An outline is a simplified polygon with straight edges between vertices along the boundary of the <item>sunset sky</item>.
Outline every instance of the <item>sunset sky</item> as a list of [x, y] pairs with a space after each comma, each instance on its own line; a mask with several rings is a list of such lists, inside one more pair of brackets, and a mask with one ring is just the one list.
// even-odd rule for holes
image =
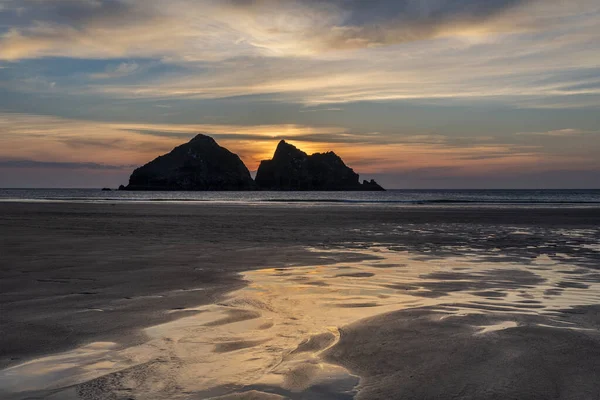
[[211, 135], [222, 145], [239, 155], [253, 172], [261, 159], [270, 158], [278, 140], [283, 138], [308, 152], [333, 150], [366, 179], [374, 178], [389, 188], [600, 188], [600, 1], [594, 0], [189, 0], [0, 0], [0, 187], [114, 187], [126, 183], [131, 170], [201, 133]]

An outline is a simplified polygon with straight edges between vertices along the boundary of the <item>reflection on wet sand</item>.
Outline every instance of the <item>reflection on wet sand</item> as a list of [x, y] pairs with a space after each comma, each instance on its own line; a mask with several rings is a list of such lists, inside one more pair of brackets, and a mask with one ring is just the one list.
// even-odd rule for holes
[[[89, 399], [150, 398], [154, 399], [249, 398], [263, 399], [290, 398], [346, 399], [354, 397], [363, 386], [361, 369], [352, 364], [353, 359], [336, 347], [340, 341], [340, 330], [363, 319], [378, 316], [380, 324], [385, 325], [385, 314], [402, 310], [425, 310], [438, 323], [455, 324], [459, 318], [471, 328], [459, 330], [475, 338], [515, 329], [525, 324], [556, 329], [590, 329], [560, 317], [567, 308], [600, 303], [600, 280], [596, 271], [541, 257], [526, 265], [514, 263], [483, 262], [484, 257], [425, 258], [383, 249], [370, 249], [380, 260], [324, 266], [266, 269], [247, 272], [243, 275], [249, 285], [230, 294], [227, 299], [217, 304], [172, 312], [197, 312], [165, 324], [144, 329], [148, 339], [144, 344], [124, 348], [113, 343], [94, 343], [65, 353], [38, 359], [0, 371], [0, 388], [6, 392], [8, 398], [23, 398], [33, 394], [41, 398], [78, 398]], [[347, 369], [328, 360], [332, 360], [351, 369]]]

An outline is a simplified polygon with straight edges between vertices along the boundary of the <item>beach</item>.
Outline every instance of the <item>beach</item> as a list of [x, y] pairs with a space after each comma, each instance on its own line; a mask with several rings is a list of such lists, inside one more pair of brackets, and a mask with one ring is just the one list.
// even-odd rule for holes
[[485, 205], [382, 206], [375, 204], [250, 204], [205, 203], [33, 202], [0, 203], [1, 304], [0, 327], [0, 394], [2, 398], [95, 399], [272, 399], [446, 399], [591, 399], [600, 397], [600, 207]]

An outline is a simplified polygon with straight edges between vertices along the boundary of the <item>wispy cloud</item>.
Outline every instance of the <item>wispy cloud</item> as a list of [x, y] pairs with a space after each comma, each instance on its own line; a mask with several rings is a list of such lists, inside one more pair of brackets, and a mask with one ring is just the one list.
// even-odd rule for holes
[[9, 0], [4, 2], [3, 19], [8, 20], [12, 14], [20, 13], [19, 23], [2, 36], [0, 54], [3, 59], [14, 59], [44, 56], [111, 57], [124, 55], [180, 57], [184, 59], [196, 58], [194, 50], [200, 50], [200, 57], [213, 58], [217, 55], [234, 54], [235, 48], [245, 50], [249, 54], [287, 55], [312, 53], [320, 51], [361, 48], [408, 42], [453, 34], [457, 32], [484, 29], [484, 24], [515, 7], [533, 2], [529, 0], [496, 0], [483, 2], [478, 0], [443, 1], [435, 0], [415, 1], [375, 0], [368, 2], [331, 0], [282, 2], [273, 0], [249, 1], [171, 0], [168, 7], [158, 0], [131, 1], [109, 0], [80, 1], [48, 0], [41, 2], [34, 0]]
[[330, 112], [343, 111], [343, 109], [338, 107], [330, 107], [326, 108], [312, 108], [302, 109], [298, 111], [301, 113], [320, 112]]
[[589, 131], [570, 128], [566, 128], [568, 129], [553, 130], [541, 132], [520, 132], [515, 135], [545, 136], [554, 137], [569, 137], [583, 135], [592, 134], [596, 134], [600, 133], [600, 131]]
[[[5, 0], [0, 19], [9, 28], [0, 34], [0, 60], [18, 60], [56, 56], [97, 59], [126, 58], [151, 58], [165, 64], [186, 66], [183, 72], [165, 74], [155, 73], [141, 79], [107, 84], [108, 78], [126, 77], [140, 69], [135, 62], [114, 65], [107, 70], [89, 75], [91, 81], [77, 87], [75, 91], [119, 98], [192, 98], [207, 99], [251, 95], [268, 95], [278, 100], [314, 105], [365, 101], [453, 99], [495, 102], [526, 107], [551, 107], [547, 99], [574, 107], [600, 107], [598, 34], [600, 11], [595, 0], [575, 0], [567, 3], [556, 0], [420, 0], [327, 1], [299, 0], [287, 2], [271, 0], [250, 1], [172, 0], [167, 7], [159, 0], [105, 0], [83, 1], [47, 0]], [[335, 106], [320, 109], [334, 111]], [[13, 18], [19, 8], [20, 18]]]
[[39, 168], [48, 169], [72, 169], [101, 170], [130, 170], [135, 167], [132, 165], [111, 165], [86, 162], [66, 162], [44, 161], [29, 160], [25, 159], [5, 160], [0, 159], [0, 168], [8, 168], [12, 169], [17, 168], [30, 168], [34, 169]]
[[134, 62], [128, 63], [122, 63], [116, 66], [111, 66], [107, 67], [105, 72], [95, 73], [90, 74], [90, 78], [95, 79], [111, 79], [124, 77], [132, 74], [139, 70], [140, 66]]

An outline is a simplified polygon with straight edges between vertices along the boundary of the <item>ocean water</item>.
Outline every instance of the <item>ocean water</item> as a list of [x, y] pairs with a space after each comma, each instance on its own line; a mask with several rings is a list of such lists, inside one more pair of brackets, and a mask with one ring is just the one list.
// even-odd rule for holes
[[574, 190], [406, 190], [390, 190], [383, 192], [273, 192], [267, 191], [245, 192], [176, 192], [103, 191], [98, 189], [0, 189], [0, 201], [61, 202], [106, 202], [115, 203], [138, 202], [167, 202], [176, 203], [180, 202], [253, 203], [277, 203], [306, 205], [317, 204], [357, 204], [386, 206], [469, 205], [574, 206], [582, 207], [589, 206], [600, 206], [600, 189]]

